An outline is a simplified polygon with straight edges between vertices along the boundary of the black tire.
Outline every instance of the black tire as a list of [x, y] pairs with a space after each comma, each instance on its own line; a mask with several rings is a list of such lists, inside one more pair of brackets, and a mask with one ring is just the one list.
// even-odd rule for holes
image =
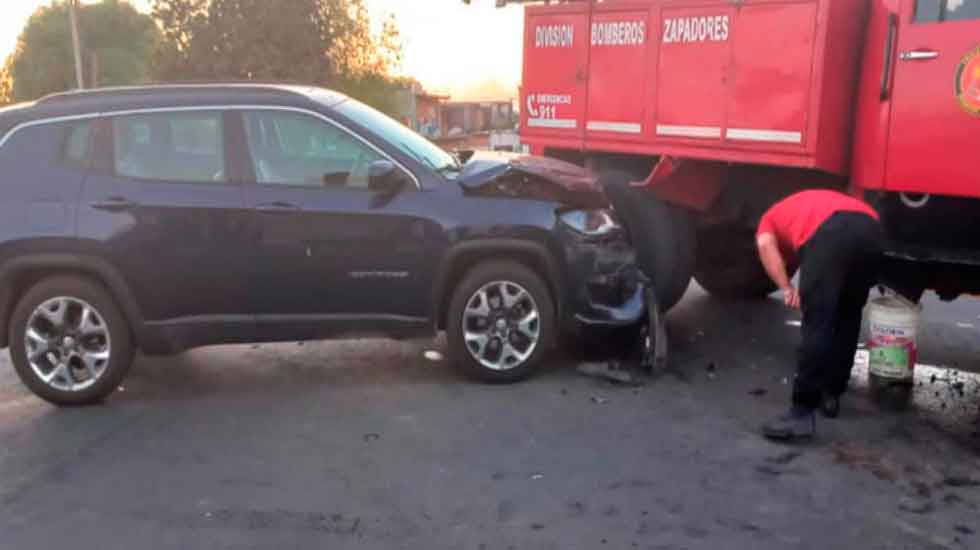
[[762, 299], [776, 290], [776, 286], [767, 275], [758, 256], [754, 232], [747, 229], [724, 225], [703, 229], [698, 235], [698, 249], [697, 264], [694, 276], [699, 285], [714, 296], [724, 299], [734, 300], [743, 299]]
[[[99, 403], [117, 388], [128, 372], [132, 362], [134, 349], [130, 326], [112, 297], [100, 284], [85, 278], [73, 276], [53, 276], [36, 283], [22, 298], [13, 311], [9, 327], [10, 354], [16, 371], [22, 382], [35, 394], [45, 400], [60, 406], [79, 406]], [[104, 322], [111, 345], [104, 369], [93, 384], [83, 389], [72, 391], [55, 388], [45, 383], [32, 368], [28, 360], [25, 340], [28, 322], [33, 312], [47, 301], [58, 297], [65, 297], [83, 301], [93, 307]]]
[[661, 200], [648, 190], [631, 186], [630, 182], [637, 179], [624, 172], [606, 171], [600, 175], [599, 181], [618, 216], [626, 226], [637, 253], [637, 261], [640, 268], [652, 280], [661, 311], [666, 312], [679, 301], [689, 286], [695, 267], [696, 239], [693, 223], [690, 214], [684, 209]]
[[[509, 383], [525, 379], [532, 374], [553, 346], [556, 339], [557, 328], [554, 301], [546, 284], [534, 271], [519, 263], [511, 261], [489, 261], [477, 265], [468, 272], [454, 290], [449, 309], [446, 324], [447, 340], [453, 363], [468, 377], [486, 382], [497, 383]], [[503, 370], [495, 370], [483, 364], [474, 356], [465, 340], [463, 326], [465, 310], [478, 291], [486, 285], [500, 281], [516, 284], [528, 292], [538, 311], [538, 341], [528, 357], [518, 364]]]

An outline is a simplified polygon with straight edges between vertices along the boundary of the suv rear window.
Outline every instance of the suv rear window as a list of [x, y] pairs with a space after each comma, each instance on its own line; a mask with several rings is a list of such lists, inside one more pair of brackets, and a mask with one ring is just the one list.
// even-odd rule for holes
[[91, 121], [84, 121], [68, 125], [65, 137], [65, 141], [63, 157], [65, 164], [84, 168], [89, 166], [91, 161], [91, 133], [92, 125]]
[[182, 112], [145, 114], [121, 116], [113, 119], [115, 173], [120, 176], [133, 178], [177, 182], [227, 182], [227, 173], [225, 166], [223, 120], [221, 112], [207, 111]]

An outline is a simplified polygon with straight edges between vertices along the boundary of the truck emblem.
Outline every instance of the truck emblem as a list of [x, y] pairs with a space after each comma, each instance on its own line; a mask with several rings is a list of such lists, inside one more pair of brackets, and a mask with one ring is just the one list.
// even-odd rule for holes
[[957, 67], [954, 84], [955, 94], [962, 108], [970, 114], [980, 116], [980, 47], [977, 48], [965, 55]]

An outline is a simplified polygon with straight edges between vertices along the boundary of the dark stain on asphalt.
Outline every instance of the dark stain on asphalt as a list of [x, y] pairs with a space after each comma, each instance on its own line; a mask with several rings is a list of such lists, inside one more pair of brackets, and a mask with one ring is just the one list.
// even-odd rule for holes
[[854, 469], [861, 469], [869, 471], [879, 479], [894, 482], [899, 478], [898, 467], [890, 461], [884, 458], [881, 453], [857, 442], [837, 442], [830, 447], [835, 462], [846, 465]]
[[516, 515], [517, 509], [513, 501], [507, 500], [501, 500], [497, 506], [497, 521], [501, 523], [506, 523], [511, 521]]
[[963, 502], [963, 498], [958, 495], [953, 493], [950, 493], [943, 496], [943, 502], [950, 505], [958, 504]]
[[580, 517], [584, 515], [586, 511], [586, 505], [580, 501], [571, 501], [567, 503], [568, 513], [569, 517]]
[[943, 481], [944, 485], [951, 487], [964, 488], [969, 488], [980, 487], [980, 479], [972, 477], [961, 476], [957, 476], [947, 476]]
[[610, 505], [603, 510], [603, 516], [608, 517], [615, 517], [619, 515], [620, 511], [618, 507], [614, 505]]
[[788, 471], [784, 469], [775, 467], [771, 465], [767, 464], [760, 464], [755, 466], [755, 471], [762, 474], [773, 476], [779, 476], [785, 473], [788, 473]]
[[955, 525], [954, 530], [961, 534], [966, 535], [972, 535], [975, 533], [974, 529], [964, 525]]
[[219, 509], [206, 512], [199, 516], [191, 518], [185, 518], [170, 522], [174, 527], [197, 528], [207, 528], [216, 527], [250, 531], [267, 530], [290, 530], [313, 531], [333, 534], [350, 535], [356, 534], [360, 528], [361, 520], [357, 517], [348, 518], [341, 514], [328, 514], [317, 512], [306, 512], [280, 509], [272, 510], [246, 509]]
[[798, 451], [788, 451], [778, 455], [767, 457], [765, 460], [770, 463], [782, 465], [786, 465], [793, 461], [802, 455], [802, 453]]

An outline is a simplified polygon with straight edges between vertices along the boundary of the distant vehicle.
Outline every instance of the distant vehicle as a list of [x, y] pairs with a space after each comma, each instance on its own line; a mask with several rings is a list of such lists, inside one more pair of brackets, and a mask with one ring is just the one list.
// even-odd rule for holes
[[[980, 291], [980, 10], [980, 0], [585, 0], [556, 2], [526, 8], [520, 139], [536, 154], [564, 159], [590, 168], [615, 190], [607, 192], [634, 238], [640, 263], [668, 308], [680, 297], [692, 277], [713, 294], [732, 297], [759, 297], [774, 289], [755, 254], [754, 230], [763, 211], [784, 196], [809, 187], [847, 190], [878, 208], [889, 239], [887, 279], [911, 298], [933, 288], [944, 299]], [[647, 189], [624, 186], [629, 181], [645, 182]]]
[[135, 350], [162, 355], [209, 344], [301, 340], [377, 335], [399, 338], [431, 335], [444, 328], [454, 360], [465, 373], [486, 381], [515, 381], [531, 374], [562, 329], [632, 325], [644, 316], [644, 287], [626, 236], [593, 179], [576, 166], [548, 159], [497, 155], [461, 159], [448, 154], [385, 115], [340, 94], [323, 89], [257, 85], [210, 85], [109, 89], [56, 95], [0, 112], [0, 343], [9, 347], [19, 377], [37, 395], [59, 405], [97, 402], [115, 389], [128, 371]]

